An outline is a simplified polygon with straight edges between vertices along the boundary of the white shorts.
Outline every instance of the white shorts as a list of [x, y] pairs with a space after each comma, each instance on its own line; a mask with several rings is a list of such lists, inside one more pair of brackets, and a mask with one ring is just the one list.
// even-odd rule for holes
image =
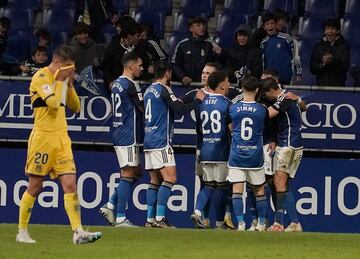
[[147, 150], [143, 153], [145, 153], [145, 170], [160, 169], [164, 167], [176, 166], [174, 154], [173, 150], [171, 146], [166, 147], [162, 149], [152, 150]]
[[120, 168], [125, 168], [123, 167], [130, 166], [135, 167], [139, 165], [140, 164], [139, 153], [139, 144], [135, 144], [131, 146], [114, 146]]
[[197, 149], [196, 152], [195, 168], [195, 175], [198, 175], [199, 177], [203, 176], [203, 171], [202, 166], [200, 162], [200, 150]]
[[264, 168], [254, 169], [243, 169], [232, 167], [233, 168], [229, 168], [229, 175], [227, 178], [228, 182], [235, 183], [248, 182], [253, 185], [257, 186], [261, 185], [265, 183], [265, 172]]
[[290, 178], [294, 178], [299, 165], [302, 158], [303, 153], [303, 149], [302, 147], [298, 148], [288, 147], [276, 147], [276, 149], [274, 161], [274, 166], [275, 170], [278, 170], [284, 172], [288, 174]]
[[227, 178], [229, 169], [226, 163], [226, 162], [222, 163], [202, 163], [201, 165], [203, 173], [203, 181], [205, 182], [209, 182], [214, 181], [218, 183], [225, 182], [227, 181]]
[[273, 165], [274, 160], [274, 156], [271, 150], [268, 150], [269, 146], [269, 144], [267, 144], [263, 146], [264, 152], [264, 166], [265, 174], [268, 175], [274, 175]]

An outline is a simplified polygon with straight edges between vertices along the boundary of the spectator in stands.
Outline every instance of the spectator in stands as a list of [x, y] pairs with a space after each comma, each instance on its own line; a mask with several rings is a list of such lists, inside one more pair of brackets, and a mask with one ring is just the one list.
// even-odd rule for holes
[[[276, 30], [279, 32], [286, 32], [289, 19], [289, 15], [284, 11], [280, 9], [277, 9], [272, 13], [275, 21]], [[263, 26], [254, 31], [253, 36], [253, 44], [260, 46], [260, 45], [262, 41], [267, 35], [267, 33]]]
[[118, 17], [117, 18], [117, 13], [112, 3], [112, 0], [76, 0], [75, 16], [73, 17], [75, 18], [74, 22], [83, 22], [90, 26], [90, 37], [98, 43], [105, 43], [105, 37], [103, 31], [103, 27], [107, 24], [111, 22], [114, 26], [117, 21]]
[[7, 45], [7, 41], [8, 35], [7, 35], [10, 25], [10, 21], [9, 19], [5, 17], [1, 17], [0, 20], [0, 72], [2, 72], [4, 68], [4, 65], [2, 61], [2, 57], [4, 52], [5, 52]]
[[131, 52], [135, 50], [135, 45], [138, 43], [141, 30], [140, 26], [132, 19], [127, 19], [121, 26], [120, 34], [116, 37], [114, 39], [106, 49], [102, 67], [103, 67], [103, 72], [104, 86], [110, 91], [113, 80], [114, 80], [121, 75], [123, 71], [123, 67], [121, 61], [124, 54]]
[[52, 41], [51, 35], [49, 31], [44, 28], [40, 28], [35, 34], [33, 39], [31, 43], [31, 49], [35, 49], [38, 47], [45, 47], [47, 50], [47, 55], [49, 58], [49, 60], [51, 60], [54, 47]]
[[144, 69], [140, 79], [149, 80], [153, 78], [154, 71], [153, 68], [154, 64], [161, 60], [166, 60], [167, 58], [165, 51], [160, 47], [158, 39], [154, 38], [153, 32], [153, 28], [151, 24], [140, 24], [141, 28], [140, 39], [135, 49], [140, 56], [143, 62], [143, 67]]
[[242, 24], [236, 30], [234, 37], [233, 46], [228, 49], [223, 49], [219, 58], [219, 60], [227, 70], [229, 74], [229, 79], [231, 83], [235, 83], [240, 80], [246, 75], [252, 75], [260, 79], [262, 72], [262, 58], [260, 48], [251, 44], [251, 30], [248, 25]]
[[175, 49], [175, 52], [172, 58], [171, 62], [173, 66], [173, 75], [175, 76], [175, 80], [179, 80], [185, 85], [190, 85], [192, 81], [200, 82], [201, 73], [202, 69], [206, 63], [215, 61], [216, 55], [213, 49], [213, 46], [211, 42], [206, 36], [206, 22], [204, 18], [200, 16], [196, 17], [191, 17], [188, 22], [188, 27], [191, 35], [178, 43]]
[[44, 67], [48, 65], [48, 60], [47, 50], [46, 48], [42, 46], [38, 46], [32, 53], [32, 57], [24, 62], [24, 64], [21, 64], [19, 68], [20, 72], [19, 76], [26, 76], [30, 77], [34, 75], [39, 69]]
[[349, 68], [350, 58], [350, 47], [344, 38], [340, 33], [340, 22], [336, 19], [331, 18], [325, 21], [323, 28], [325, 36], [313, 47], [311, 55], [310, 66], [310, 72], [316, 76], [316, 84], [326, 86], [345, 86], [347, 72]]
[[91, 65], [95, 67], [99, 67], [101, 65], [103, 57], [105, 53], [105, 45], [96, 43], [93, 39], [89, 37], [89, 26], [82, 22], [80, 22], [74, 25], [74, 36], [70, 42], [70, 46], [73, 50], [76, 58], [75, 62], [76, 66], [76, 70], [79, 74], [85, 67], [87, 67]]
[[264, 69], [275, 69], [279, 72], [280, 82], [283, 84], [291, 84], [293, 77], [293, 70], [297, 76], [301, 76], [301, 67], [297, 67], [295, 70], [294, 61], [294, 45], [291, 36], [285, 33], [277, 31], [276, 27], [275, 18], [271, 13], [267, 13], [262, 16], [263, 27], [267, 33], [267, 35], [262, 41], [260, 45], [262, 52], [264, 66]]

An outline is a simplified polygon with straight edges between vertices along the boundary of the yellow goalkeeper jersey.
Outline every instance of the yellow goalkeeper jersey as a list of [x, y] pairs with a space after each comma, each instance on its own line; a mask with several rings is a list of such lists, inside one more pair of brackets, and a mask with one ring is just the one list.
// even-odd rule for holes
[[78, 112], [80, 109], [80, 101], [73, 86], [69, 87], [67, 79], [63, 82], [55, 80], [54, 76], [47, 67], [46, 67], [39, 70], [33, 77], [30, 86], [30, 91], [31, 101], [34, 111], [34, 130], [56, 133], [67, 133], [67, 126], [65, 108], [67, 106], [74, 112]]

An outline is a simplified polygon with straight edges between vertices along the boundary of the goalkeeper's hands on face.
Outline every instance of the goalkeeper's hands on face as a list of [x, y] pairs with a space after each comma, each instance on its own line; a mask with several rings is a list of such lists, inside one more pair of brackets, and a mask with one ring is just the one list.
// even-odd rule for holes
[[69, 78], [69, 82], [72, 83], [74, 81], [75, 67], [73, 64], [68, 66], [62, 67], [61, 67], [55, 72], [54, 76], [57, 81], [64, 81], [68, 78]]

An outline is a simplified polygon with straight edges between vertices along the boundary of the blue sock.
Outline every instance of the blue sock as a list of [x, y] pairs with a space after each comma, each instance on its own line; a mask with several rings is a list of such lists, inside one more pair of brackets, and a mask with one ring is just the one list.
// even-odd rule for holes
[[288, 190], [287, 200], [286, 201], [286, 205], [285, 207], [290, 219], [290, 222], [294, 223], [298, 223], [299, 222], [297, 213], [296, 209], [295, 200], [293, 194], [291, 190]]
[[[205, 186], [199, 193], [197, 197], [197, 199], [195, 209], [200, 211], [202, 212], [208, 203], [208, 202], [210, 199], [212, 193], [213, 193], [214, 190], [215, 189], [207, 186]], [[202, 216], [204, 216], [203, 214]]]
[[167, 202], [170, 196], [172, 187], [173, 187], [173, 184], [169, 182], [163, 181], [159, 189], [158, 194], [156, 208], [156, 220], [159, 220], [165, 217], [165, 212], [167, 204]]
[[267, 199], [265, 195], [260, 196], [256, 197], [256, 208], [258, 215], [259, 219], [259, 223], [261, 224], [265, 224], [266, 215], [267, 209]]
[[208, 199], [208, 200], [205, 205], [205, 206], [202, 211], [202, 217], [207, 219], [209, 218], [209, 214], [211, 199]]
[[227, 188], [225, 189], [219, 188], [221, 189], [215, 189], [214, 192], [214, 205], [215, 209], [216, 221], [220, 222], [224, 222], [224, 218], [226, 210], [226, 206], [228, 194], [228, 190]]
[[154, 219], [156, 215], [156, 204], [159, 187], [160, 186], [150, 183], [148, 187], [146, 195], [147, 205], [147, 219]]
[[248, 203], [247, 201], [248, 206], [252, 220], [257, 220], [258, 216], [258, 213], [256, 203], [256, 199], [254, 193], [252, 189], [252, 187], [248, 186], [247, 189], [247, 193]]
[[232, 198], [233, 207], [234, 213], [239, 224], [240, 223], [244, 221], [243, 208], [243, 198], [241, 193], [233, 193]]
[[278, 192], [276, 193], [277, 199], [277, 205], [276, 210], [275, 221], [281, 224], [282, 226], [284, 223], [284, 216], [285, 206], [288, 194], [288, 192]]
[[117, 188], [112, 195], [109, 200], [109, 204], [110, 203], [114, 205], [114, 207], [116, 207], [118, 199], [117, 196]]
[[117, 189], [117, 199], [118, 197], [117, 206], [117, 210], [116, 217], [125, 217], [126, 206], [131, 192], [131, 187], [135, 180], [136, 179], [130, 178], [121, 178]]

